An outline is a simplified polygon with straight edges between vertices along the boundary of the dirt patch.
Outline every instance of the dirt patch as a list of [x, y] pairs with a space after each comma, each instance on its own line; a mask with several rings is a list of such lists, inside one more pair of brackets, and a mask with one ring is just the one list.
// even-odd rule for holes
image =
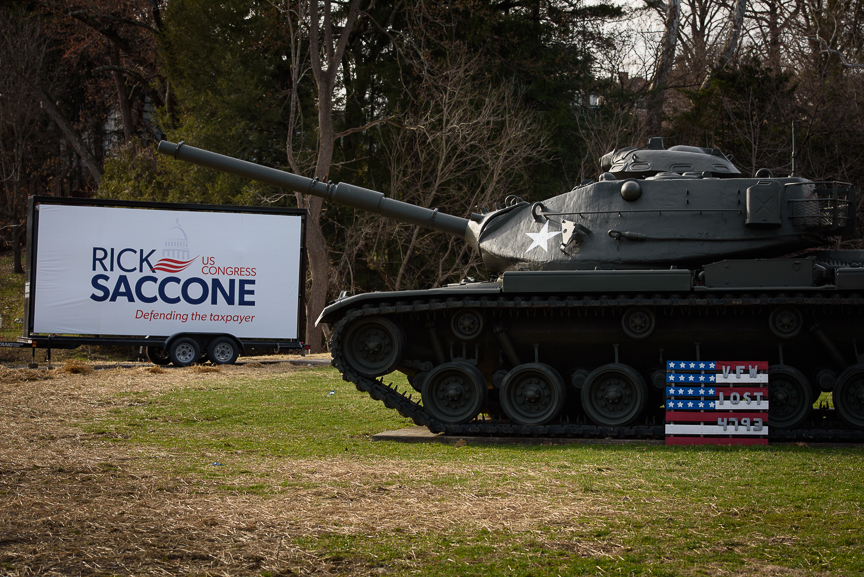
[[469, 527], [521, 531], [537, 526], [566, 526], [576, 517], [614, 515], [601, 502], [589, 502], [571, 487], [540, 474], [527, 482], [521, 481], [504, 492], [483, 492], [470, 482], [461, 487], [439, 483], [442, 477], [507, 476], [508, 472], [494, 467], [408, 463], [396, 460], [302, 459], [250, 458], [247, 467], [276, 479], [271, 493], [261, 496], [225, 490], [225, 486], [243, 486], [249, 479], [170, 478], [152, 463], [182, 457], [152, 447], [119, 445], [98, 434], [85, 433], [79, 424], [105, 416], [115, 407], [142, 402], [138, 396], [119, 393], [163, 392], [224, 379], [265, 378], [308, 369], [286, 363], [272, 364], [256, 361], [245, 365], [227, 366], [216, 372], [169, 368], [154, 371], [148, 366], [88, 371], [83, 369], [0, 370], [0, 574], [129, 574], [152, 573], [189, 574], [380, 574], [380, 567], [365, 564], [361, 558], [331, 559], [293, 545], [297, 537], [327, 534], [370, 535], [388, 530], [409, 534], [448, 531]]

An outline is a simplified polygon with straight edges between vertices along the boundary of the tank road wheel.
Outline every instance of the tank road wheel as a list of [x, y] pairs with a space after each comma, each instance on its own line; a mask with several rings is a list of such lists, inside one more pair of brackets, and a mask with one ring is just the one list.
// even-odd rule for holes
[[596, 368], [589, 376], [582, 390], [581, 398], [583, 407], [588, 417], [599, 426], [619, 426], [631, 424], [640, 416], [646, 404], [647, 390], [644, 381], [639, 373], [628, 365], [613, 363]]
[[487, 387], [483, 376], [476, 367], [463, 362], [451, 362], [437, 366], [430, 371], [424, 380], [421, 395], [424, 408], [429, 415], [445, 424], [462, 424], [473, 420], [485, 404]]
[[167, 351], [161, 347], [148, 346], [146, 349], [146, 355], [148, 360], [152, 363], [156, 365], [164, 366], [169, 364], [171, 360]]
[[848, 368], [838, 378], [833, 391], [833, 403], [842, 418], [849, 424], [859, 428], [864, 428], [864, 364], [859, 364]]
[[775, 336], [786, 339], [797, 336], [803, 326], [803, 319], [801, 314], [795, 307], [781, 307], [773, 310], [769, 318], [769, 327], [771, 331]]
[[212, 363], [217, 365], [228, 364], [234, 364], [239, 356], [239, 349], [237, 343], [229, 337], [215, 337], [209, 344], [207, 350], [207, 356]]
[[501, 385], [500, 402], [504, 413], [515, 423], [525, 425], [540, 425], [548, 423], [559, 414], [566, 400], [566, 388], [560, 375], [550, 366], [540, 363], [526, 363], [518, 366], [507, 373]]
[[791, 366], [781, 365], [774, 365], [769, 368], [769, 425], [775, 427], [783, 429], [790, 429], [799, 426], [808, 416], [813, 405], [812, 389], [806, 377], [799, 371]]
[[635, 307], [626, 311], [622, 318], [622, 328], [625, 333], [632, 338], [637, 339], [641, 339], [649, 336], [653, 331], [655, 327], [655, 317], [652, 311], [643, 307]]
[[173, 341], [169, 346], [168, 354], [173, 365], [180, 367], [186, 367], [198, 362], [201, 352], [198, 343], [193, 339], [186, 337], [182, 337]]
[[358, 320], [350, 326], [345, 336], [345, 358], [353, 370], [366, 377], [375, 377], [391, 373], [401, 360], [404, 346], [404, 339], [400, 329], [389, 319], [378, 317], [371, 317]]

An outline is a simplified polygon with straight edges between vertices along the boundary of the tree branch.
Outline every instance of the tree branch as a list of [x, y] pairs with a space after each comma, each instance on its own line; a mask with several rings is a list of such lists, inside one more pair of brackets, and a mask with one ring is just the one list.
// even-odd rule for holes
[[737, 0], [735, 5], [729, 14], [727, 35], [722, 48], [715, 60], [710, 67], [700, 87], [703, 90], [707, 88], [717, 73], [725, 67], [731, 59], [734, 52], [737, 48], [747, 6], [747, 0]]
[[364, 131], [376, 125], [390, 123], [390, 117], [387, 117], [373, 121], [363, 126], [351, 128], [335, 134], [333, 139], [338, 139], [348, 135]]
[[49, 95], [45, 93], [42, 89], [25, 79], [27, 81], [34, 93], [39, 99], [43, 107], [55, 122], [70, 144], [74, 148], [88, 168], [97, 186], [100, 186], [102, 174], [100, 166], [85, 144], [75, 132], [70, 123], [67, 121]]
[[864, 65], [858, 64], [849, 63], [841, 52], [828, 46], [827, 42], [819, 37], [806, 37], [809, 39], [814, 40], [818, 40], [824, 47], [824, 49], [820, 50], [820, 53], [832, 53], [837, 55], [840, 59], [843, 65], [849, 68], [856, 69], [864, 69]]
[[124, 24], [145, 29], [153, 33], [159, 32], [157, 29], [141, 21], [126, 18], [103, 15], [95, 16], [83, 10], [75, 11], [70, 10], [67, 15], [80, 21], [100, 32], [106, 27], [97, 25], [98, 22], [104, 20], [115, 23]]
[[[100, 34], [101, 34], [114, 43], [135, 62], [143, 67], [147, 65], [132, 48], [128, 40], [122, 37], [118, 31], [110, 24], [106, 25], [101, 16], [95, 15], [82, 10], [74, 11], [71, 9], [64, 13], [69, 17], [78, 21]], [[158, 32], [156, 29], [143, 23], [123, 18], [107, 17], [105, 19], [113, 22], [141, 27], [154, 33]], [[41, 4], [49, 10], [53, 10], [51, 6], [44, 2]]]

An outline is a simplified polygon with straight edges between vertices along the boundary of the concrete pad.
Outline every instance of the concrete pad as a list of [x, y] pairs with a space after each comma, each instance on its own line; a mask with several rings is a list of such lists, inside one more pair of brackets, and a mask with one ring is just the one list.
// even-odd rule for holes
[[307, 359], [301, 358], [299, 359], [294, 359], [287, 361], [291, 364], [297, 366], [322, 366], [326, 365], [329, 366], [332, 364], [330, 359]]
[[665, 444], [663, 440], [595, 439], [566, 438], [550, 437], [523, 437], [451, 436], [441, 433], [433, 433], [425, 427], [415, 426], [392, 431], [385, 431], [372, 436], [372, 441], [390, 441], [406, 443], [432, 443], [451, 444], [460, 446], [469, 445], [539, 445], [544, 446], [573, 444], [622, 445], [632, 445], [645, 444], [660, 445]]

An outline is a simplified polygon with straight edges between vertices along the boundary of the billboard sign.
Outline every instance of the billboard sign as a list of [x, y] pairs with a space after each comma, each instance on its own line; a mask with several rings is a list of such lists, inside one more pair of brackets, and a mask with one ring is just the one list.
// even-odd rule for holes
[[204, 212], [40, 204], [39, 208], [33, 312], [33, 333], [51, 334], [168, 336], [180, 332], [228, 333], [239, 338], [297, 339], [301, 262], [302, 218], [296, 215], [235, 212]]

